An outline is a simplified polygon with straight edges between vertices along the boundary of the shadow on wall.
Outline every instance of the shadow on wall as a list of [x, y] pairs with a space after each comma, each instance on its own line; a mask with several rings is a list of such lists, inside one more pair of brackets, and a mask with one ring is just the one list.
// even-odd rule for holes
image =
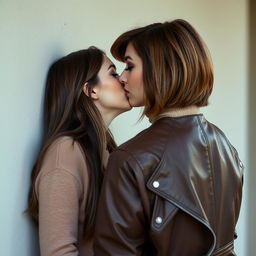
[[[30, 188], [31, 182], [31, 172], [37, 158], [41, 143], [42, 131], [43, 102], [44, 95], [40, 95], [41, 101], [39, 107], [40, 122], [34, 124], [35, 131], [33, 135], [29, 137], [26, 141], [26, 145], [24, 145], [23, 153], [23, 157], [21, 165], [23, 167], [21, 171], [21, 175], [17, 185], [17, 193], [15, 202], [15, 206], [16, 210], [13, 214], [13, 225], [12, 225], [15, 229], [11, 230], [12, 234], [12, 241], [15, 241], [11, 248], [11, 252], [10, 256], [17, 255], [17, 248], [23, 248], [19, 255], [30, 256], [36, 256], [40, 255], [39, 245], [38, 228], [26, 211], [28, 206], [28, 193]], [[43, 87], [45, 86], [45, 82], [42, 80]], [[16, 211], [20, 208], [19, 212]]]
[[[35, 88], [41, 88], [35, 90], [36, 96], [35, 95], [36, 101], [32, 101], [34, 105], [32, 114], [23, 127], [29, 127], [33, 132], [27, 135], [24, 146], [22, 150], [22, 160], [17, 170], [18, 176], [15, 190], [17, 190], [14, 203], [15, 205], [14, 210], [11, 211], [13, 223], [10, 231], [11, 237], [8, 239], [12, 242], [10, 249], [10, 256], [17, 255], [17, 250], [20, 256], [36, 256], [40, 255], [39, 245], [38, 228], [25, 211], [27, 209], [28, 201], [28, 193], [31, 183], [31, 173], [39, 152], [41, 144], [43, 123], [43, 110], [45, 86], [48, 69], [53, 62], [64, 55], [60, 44], [56, 44], [56, 48], [52, 42], [48, 49], [43, 49], [47, 56], [43, 59], [38, 60], [38, 70], [42, 71], [39, 76], [40, 77], [44, 78], [44, 80], [35, 80], [37, 84], [36, 84]], [[34, 119], [34, 123], [30, 121]]]
[[[41, 133], [40, 124], [35, 135], [35, 139], [31, 138], [27, 141], [26, 149], [24, 151], [24, 162], [22, 166], [26, 167], [23, 171], [22, 178], [18, 182], [17, 197], [16, 195], [15, 205], [16, 211], [13, 212], [13, 220], [12, 227], [15, 227], [11, 230], [13, 245], [10, 249], [11, 251], [10, 256], [17, 255], [17, 251], [21, 248], [20, 255], [25, 256], [36, 256], [40, 255], [39, 245], [38, 228], [29, 215], [25, 212], [27, 208], [28, 197], [28, 193], [30, 186], [30, 180], [32, 167], [34, 164], [39, 150]], [[16, 210], [20, 209], [18, 213]]]
[[29, 225], [29, 231], [28, 238], [29, 236], [28, 243], [28, 250], [27, 250], [30, 256], [33, 256], [40, 255], [39, 244], [38, 232], [38, 228], [36, 226], [28, 216], [24, 216], [26, 219], [26, 223], [28, 227]]

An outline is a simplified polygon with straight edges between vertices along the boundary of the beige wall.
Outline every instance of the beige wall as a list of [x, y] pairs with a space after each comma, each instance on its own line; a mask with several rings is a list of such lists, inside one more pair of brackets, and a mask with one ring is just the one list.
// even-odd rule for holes
[[[21, 213], [26, 207], [26, 195], [28, 190], [30, 171], [36, 155], [40, 139], [41, 125], [42, 100], [46, 73], [51, 61], [71, 51], [95, 45], [108, 51], [111, 44], [118, 35], [128, 29], [140, 25], [177, 18], [184, 18], [191, 22], [198, 30], [205, 40], [211, 50], [215, 69], [215, 88], [211, 100], [211, 105], [203, 111], [208, 119], [221, 127], [238, 150], [243, 161], [247, 166], [247, 127], [247, 75], [248, 71], [247, 62], [247, 0], [210, 1], [200, 0], [153, 0], [127, 1], [115, 0], [101, 1], [97, 0], [91, 1], [76, 0], [72, 1], [60, 0], [52, 1], [48, 0], [40, 1], [25, 0], [21, 1], [9, 0], [0, 0], [0, 53], [1, 59], [0, 78], [1, 92], [0, 97], [1, 135], [0, 156], [0, 198], [1, 212], [0, 225], [1, 229], [0, 238], [0, 255], [17, 256], [33, 256], [37, 254], [36, 232]], [[136, 109], [117, 118], [111, 126], [118, 143], [127, 140], [149, 124], [146, 119], [142, 123], [136, 124], [140, 110]], [[239, 256], [247, 255], [245, 250], [247, 233], [246, 224], [247, 213], [246, 208], [247, 200], [245, 196], [238, 227], [239, 238], [236, 243], [236, 250]], [[124, 66], [118, 63], [119, 71]]]

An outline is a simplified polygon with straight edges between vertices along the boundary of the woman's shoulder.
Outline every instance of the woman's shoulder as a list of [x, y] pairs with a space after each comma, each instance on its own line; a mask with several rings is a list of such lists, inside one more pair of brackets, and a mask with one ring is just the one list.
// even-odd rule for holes
[[63, 136], [59, 137], [53, 141], [48, 150], [48, 151], [55, 150], [60, 147], [65, 148], [70, 150], [74, 145], [75, 144], [77, 144], [77, 142], [75, 142], [73, 138], [69, 136]]
[[46, 153], [44, 159], [41, 170], [42, 174], [48, 173], [54, 170], [61, 170], [65, 171], [78, 178], [82, 178], [81, 176], [87, 175], [87, 168], [84, 154], [80, 144], [71, 137], [67, 136], [63, 136], [58, 138], [51, 144]]
[[166, 134], [168, 130], [165, 124], [160, 123], [158, 124], [154, 124], [145, 129], [129, 140], [119, 146], [118, 149], [133, 153], [132, 154], [132, 155], [145, 154], [145, 152], [149, 153], [154, 151], [154, 155], [156, 150], [160, 155], [166, 142]]

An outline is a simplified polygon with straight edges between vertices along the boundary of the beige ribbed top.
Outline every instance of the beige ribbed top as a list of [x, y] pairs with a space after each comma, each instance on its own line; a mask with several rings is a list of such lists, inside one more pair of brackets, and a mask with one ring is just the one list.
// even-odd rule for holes
[[[83, 152], [79, 144], [69, 137], [61, 137], [52, 144], [46, 154], [41, 170], [36, 181], [36, 191], [39, 202], [39, 235], [41, 256], [89, 256], [93, 255], [92, 245], [92, 241], [85, 241], [83, 238], [83, 231], [88, 183], [88, 172]], [[107, 161], [107, 155], [105, 161]]]

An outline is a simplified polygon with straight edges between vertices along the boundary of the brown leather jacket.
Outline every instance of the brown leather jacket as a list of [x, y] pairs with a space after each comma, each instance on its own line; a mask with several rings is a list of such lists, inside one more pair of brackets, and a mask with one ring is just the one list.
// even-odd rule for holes
[[132, 139], [121, 146], [111, 154], [107, 171], [102, 190], [96, 222], [95, 241], [94, 247], [96, 256], [111, 255], [115, 256], [142, 255], [174, 256], [229, 255], [235, 255], [233, 244], [235, 236], [235, 228], [239, 214], [242, 194], [243, 166], [236, 151], [222, 132], [215, 126], [207, 121], [202, 114], [174, 118], [166, 117], [159, 120]]

